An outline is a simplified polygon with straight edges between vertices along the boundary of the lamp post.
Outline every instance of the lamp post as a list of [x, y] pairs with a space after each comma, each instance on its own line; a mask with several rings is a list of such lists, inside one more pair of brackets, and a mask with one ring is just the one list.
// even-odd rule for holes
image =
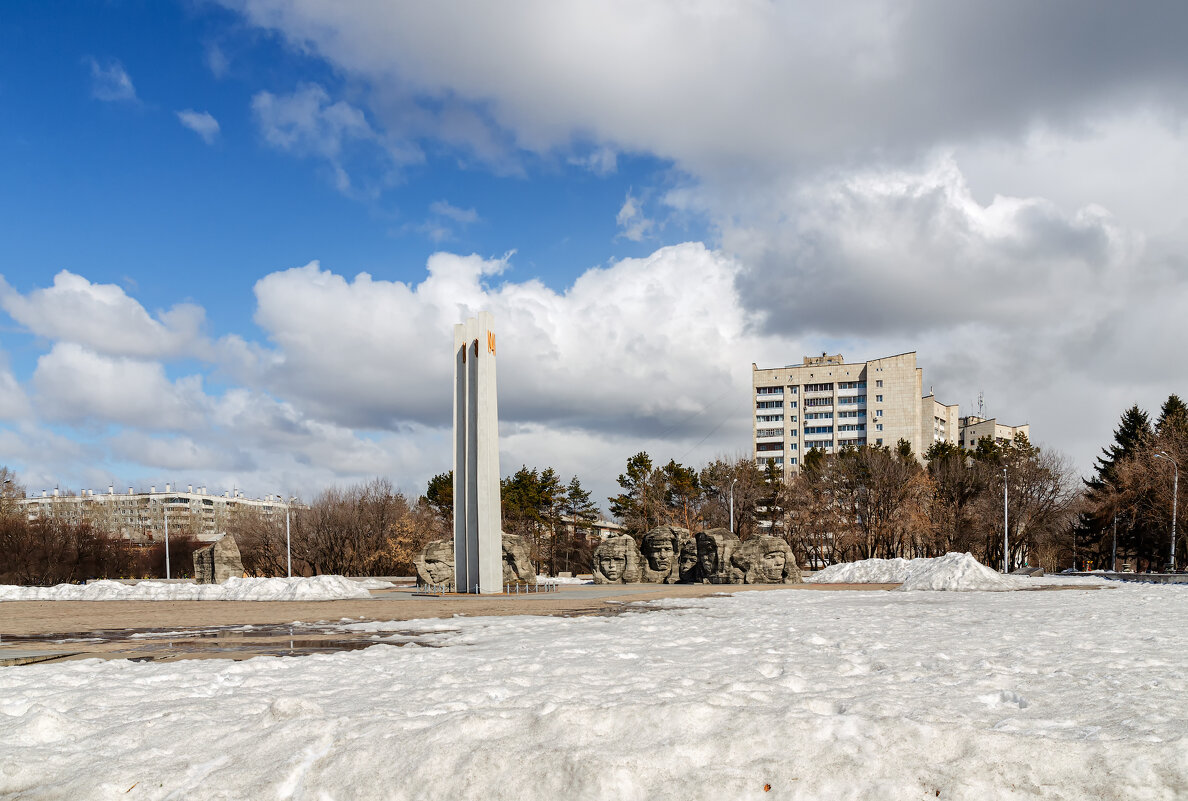
[[1175, 556], [1177, 505], [1178, 497], [1178, 465], [1177, 461], [1165, 452], [1162, 451], [1154, 454], [1155, 458], [1162, 458], [1171, 462], [1174, 468], [1173, 491], [1173, 509], [1171, 535], [1171, 541], [1169, 555], [1168, 572], [1175, 572]]
[[734, 519], [734, 486], [737, 482], [737, 478], [733, 479], [730, 487], [729, 498], [730, 524], [730, 530], [733, 535], [735, 528]]
[[286, 544], [287, 566], [287, 577], [292, 578], [291, 563], [291, 548], [290, 525], [290, 510], [293, 499], [290, 497], [286, 503]]
[[170, 565], [169, 542], [168, 511], [167, 503], [163, 499], [162, 504], [164, 522], [165, 559], [165, 571], [167, 580], [171, 580]]
[[1115, 514], [1113, 520], [1113, 537], [1112, 560], [1112, 572], [1117, 572], [1116, 560], [1117, 544], [1117, 514]]
[[1008, 561], [1009, 547], [1008, 508], [1007, 468], [1003, 467], [1004, 493], [1004, 557], [1003, 555], [1004, 574], [1009, 573]]

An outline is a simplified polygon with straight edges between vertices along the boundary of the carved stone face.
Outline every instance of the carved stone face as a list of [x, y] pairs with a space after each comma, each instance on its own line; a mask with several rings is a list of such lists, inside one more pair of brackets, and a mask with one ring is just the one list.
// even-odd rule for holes
[[451, 542], [431, 542], [425, 549], [418, 569], [421, 574], [421, 579], [430, 584], [451, 584], [454, 579], [454, 559], [453, 546]]
[[772, 549], [763, 554], [762, 560], [760, 566], [760, 570], [765, 577], [770, 581], [778, 583], [783, 579], [783, 573], [786, 562], [786, 556], [783, 550], [779, 549]]
[[699, 537], [697, 544], [698, 563], [704, 576], [711, 576], [717, 572], [718, 562], [718, 554], [717, 543], [710, 537]]
[[672, 537], [660, 537], [646, 538], [643, 545], [643, 553], [651, 570], [660, 573], [666, 573], [670, 571], [675, 556]]
[[621, 580], [626, 569], [627, 560], [625, 551], [620, 548], [605, 548], [598, 554], [598, 564], [600, 572], [611, 582], [616, 582]]
[[692, 580], [698, 561], [698, 556], [696, 543], [694, 539], [690, 538], [683, 543], [678, 567], [680, 580], [685, 581]]

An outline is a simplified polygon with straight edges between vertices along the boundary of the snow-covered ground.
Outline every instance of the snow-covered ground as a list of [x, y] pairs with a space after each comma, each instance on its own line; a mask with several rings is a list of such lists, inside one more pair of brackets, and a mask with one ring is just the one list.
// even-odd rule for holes
[[833, 565], [819, 572], [807, 580], [813, 583], [902, 583], [901, 591], [1008, 591], [1029, 586], [1029, 579], [1005, 576], [981, 564], [969, 553], [949, 553], [942, 557], [906, 559], [871, 559]]
[[1183, 669], [1188, 621], [1188, 586], [1117, 585], [1104, 589], [1001, 593], [926, 593], [771, 591], [660, 602], [658, 611], [614, 617], [502, 617], [352, 625], [398, 644], [417, 639], [445, 647], [383, 646], [325, 656], [150, 664], [90, 661], [0, 668], [0, 797], [31, 799], [239, 798], [352, 799], [977, 799], [1168, 799], [1188, 797], [1188, 672]]
[[175, 601], [193, 600], [214, 601], [313, 601], [370, 598], [369, 581], [377, 588], [394, 586], [388, 582], [371, 579], [361, 582], [339, 576], [323, 575], [312, 577], [275, 578], [232, 578], [221, 584], [170, 583], [147, 581], [130, 585], [112, 581], [98, 581], [83, 585], [66, 584], [49, 587], [35, 587], [0, 585], [0, 601], [52, 600], [57, 601]]

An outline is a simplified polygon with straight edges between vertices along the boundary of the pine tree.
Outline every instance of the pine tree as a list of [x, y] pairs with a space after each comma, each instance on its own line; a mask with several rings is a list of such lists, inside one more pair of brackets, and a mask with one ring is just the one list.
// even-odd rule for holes
[[[1119, 426], [1114, 432], [1114, 443], [1102, 449], [1102, 455], [1098, 457], [1094, 476], [1084, 480], [1088, 510], [1081, 514], [1074, 533], [1087, 549], [1094, 544], [1101, 553], [1112, 549], [1113, 522], [1117, 514], [1119, 544], [1127, 546], [1134, 546], [1149, 539], [1149, 524], [1143, 516], [1132, 511], [1118, 510], [1116, 502], [1120, 489], [1117, 474], [1118, 467], [1125, 460], [1136, 455], [1153, 440], [1154, 434], [1148, 414], [1135, 404], [1123, 413]], [[1104, 543], [1108, 531], [1111, 541], [1109, 550]]]
[[1156, 433], [1162, 437], [1173, 439], [1183, 442], [1188, 441], [1188, 406], [1175, 394], [1171, 394], [1163, 404], [1155, 427]]

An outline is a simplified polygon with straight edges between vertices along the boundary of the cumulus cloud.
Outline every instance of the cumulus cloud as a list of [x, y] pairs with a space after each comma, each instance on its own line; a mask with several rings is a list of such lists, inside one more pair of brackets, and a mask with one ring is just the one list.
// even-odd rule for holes
[[175, 112], [177, 116], [183, 126], [193, 131], [201, 137], [206, 144], [213, 144], [220, 131], [219, 122], [207, 111], [198, 112], [190, 109]]
[[92, 57], [86, 60], [89, 65], [92, 80], [91, 91], [93, 97], [99, 100], [107, 102], [117, 102], [121, 101], [134, 102], [138, 99], [131, 79], [119, 61], [112, 60], [102, 64]]
[[117, 285], [93, 283], [80, 275], [64, 270], [55, 275], [52, 286], [20, 294], [0, 276], [0, 307], [17, 322], [36, 335], [49, 339], [73, 343], [103, 354], [137, 357], [195, 355], [208, 347], [202, 332], [206, 315], [201, 307], [191, 303], [180, 303], [153, 316]]
[[655, 221], [647, 217], [643, 211], [641, 201], [629, 191], [616, 216], [616, 223], [620, 230], [619, 236], [635, 242], [640, 242], [655, 228]]
[[153, 429], [184, 430], [200, 426], [204, 418], [206, 400], [199, 375], [173, 381], [168, 378], [162, 365], [156, 362], [98, 354], [74, 343], [59, 343], [39, 359], [32, 380], [36, 393], [39, 412], [47, 420], [80, 424], [104, 424], [112, 422]]

